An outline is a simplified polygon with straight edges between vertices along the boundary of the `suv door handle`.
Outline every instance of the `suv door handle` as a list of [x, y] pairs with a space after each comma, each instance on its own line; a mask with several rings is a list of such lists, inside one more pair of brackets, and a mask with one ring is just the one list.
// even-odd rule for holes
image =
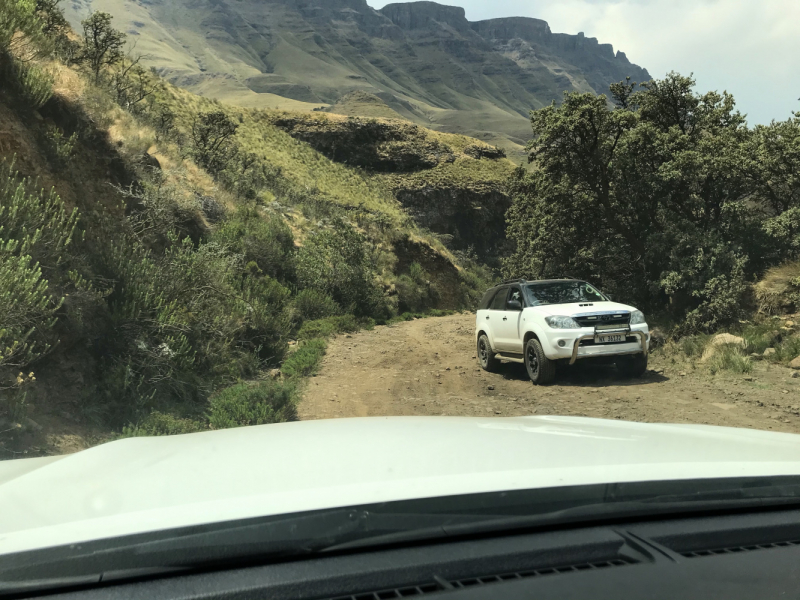
[[509, 319], [506, 317], [504, 317], [503, 320], [506, 321]]
[[486, 320], [489, 320], [490, 318], [491, 317], [487, 315], [486, 318]]

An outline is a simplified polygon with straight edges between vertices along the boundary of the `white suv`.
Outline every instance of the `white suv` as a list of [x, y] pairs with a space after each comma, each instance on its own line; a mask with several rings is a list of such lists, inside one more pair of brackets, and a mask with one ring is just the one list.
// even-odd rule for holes
[[646, 373], [650, 335], [644, 314], [633, 307], [611, 301], [608, 297], [587, 282], [572, 279], [529, 281], [520, 279], [506, 282], [486, 292], [477, 311], [476, 338], [479, 363], [486, 371], [495, 371], [501, 360], [525, 364], [531, 380], [536, 384], [550, 383], [554, 379], [556, 364], [573, 364], [579, 359], [613, 357], [618, 368], [627, 375], [637, 377]]

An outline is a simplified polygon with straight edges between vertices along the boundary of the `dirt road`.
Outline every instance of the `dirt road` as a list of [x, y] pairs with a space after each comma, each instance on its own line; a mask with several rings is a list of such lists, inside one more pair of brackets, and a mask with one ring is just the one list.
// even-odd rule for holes
[[611, 368], [577, 366], [559, 375], [553, 386], [533, 387], [522, 365], [505, 364], [498, 374], [484, 373], [476, 363], [474, 341], [474, 314], [465, 314], [441, 318], [418, 320], [342, 336], [332, 341], [318, 376], [311, 379], [299, 408], [300, 419], [315, 419], [368, 416], [423, 415], [474, 416], [568, 415], [650, 422], [694, 423], [754, 428], [800, 433], [800, 379], [792, 379], [790, 369], [758, 362], [752, 375], [712, 375], [704, 368], [657, 351], [651, 356], [650, 371], [642, 379], [624, 380]]

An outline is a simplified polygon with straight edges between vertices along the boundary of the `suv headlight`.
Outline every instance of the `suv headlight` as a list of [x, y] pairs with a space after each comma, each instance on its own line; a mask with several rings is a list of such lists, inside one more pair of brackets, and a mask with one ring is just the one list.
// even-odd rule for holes
[[642, 311], [637, 310], [631, 313], [631, 317], [630, 324], [633, 325], [643, 324], [646, 323], [645, 316]]
[[551, 328], [558, 329], [578, 329], [582, 327], [571, 317], [565, 316], [552, 316], [544, 318], [546, 322]]

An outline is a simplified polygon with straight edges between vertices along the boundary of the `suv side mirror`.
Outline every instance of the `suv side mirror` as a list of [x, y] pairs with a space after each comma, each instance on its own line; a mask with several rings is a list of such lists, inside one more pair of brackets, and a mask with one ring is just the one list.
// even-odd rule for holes
[[516, 311], [521, 311], [522, 309], [522, 305], [520, 301], [516, 300], [509, 300], [507, 303], [507, 310]]

